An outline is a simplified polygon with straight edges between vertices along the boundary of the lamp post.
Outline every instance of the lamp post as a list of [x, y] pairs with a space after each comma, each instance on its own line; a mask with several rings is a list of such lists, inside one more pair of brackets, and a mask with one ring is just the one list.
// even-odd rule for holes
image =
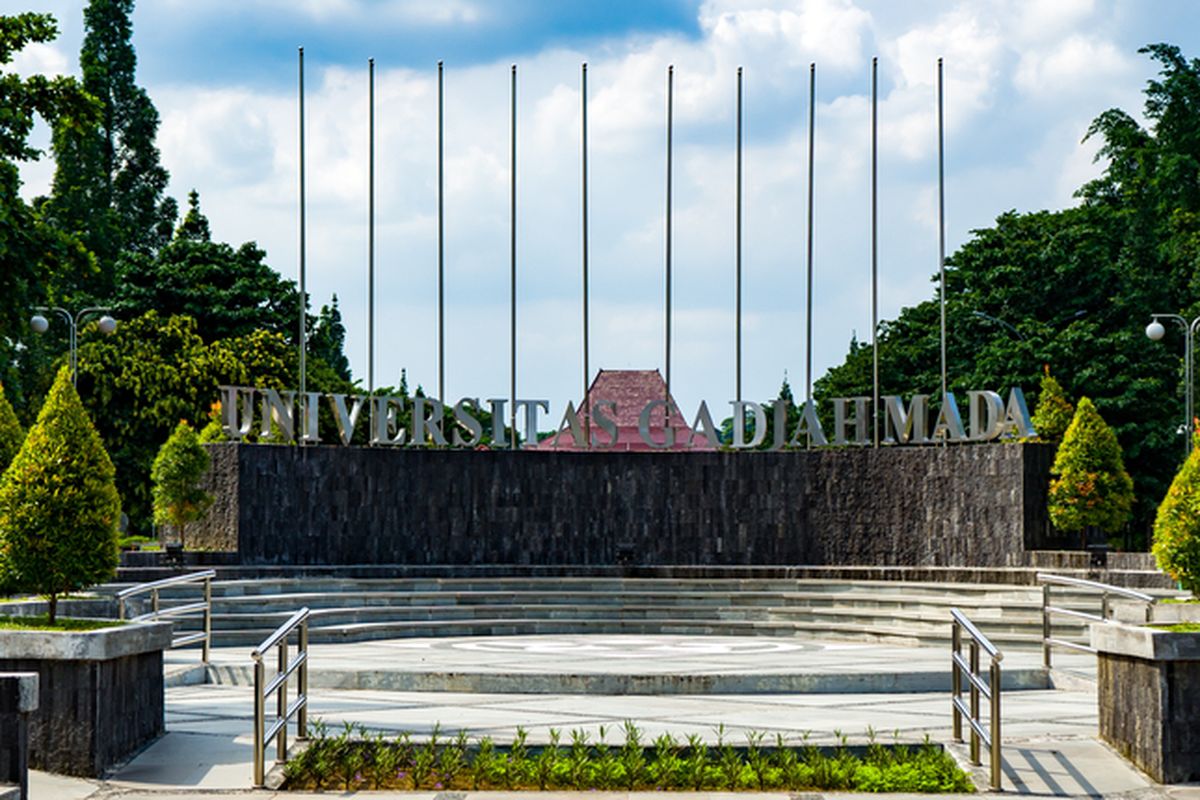
[[1184, 428], [1185, 440], [1185, 453], [1190, 453], [1193, 445], [1191, 431], [1192, 422], [1194, 415], [1193, 370], [1194, 336], [1198, 326], [1200, 326], [1200, 316], [1189, 323], [1183, 316], [1176, 314], [1152, 314], [1152, 320], [1145, 330], [1147, 337], [1154, 341], [1162, 340], [1166, 330], [1160, 320], [1166, 319], [1176, 322], [1183, 328], [1185, 336], [1185, 418]]
[[90, 307], [82, 309], [73, 315], [68, 311], [59, 307], [36, 307], [37, 313], [30, 320], [30, 327], [37, 334], [44, 334], [49, 329], [49, 322], [44, 315], [50, 313], [59, 314], [66, 322], [69, 329], [69, 361], [73, 384], [77, 382], [77, 358], [78, 328], [85, 317], [94, 314], [100, 315], [98, 321], [98, 329], [107, 336], [116, 331], [117, 321], [107, 313], [109, 309], [105, 307]]

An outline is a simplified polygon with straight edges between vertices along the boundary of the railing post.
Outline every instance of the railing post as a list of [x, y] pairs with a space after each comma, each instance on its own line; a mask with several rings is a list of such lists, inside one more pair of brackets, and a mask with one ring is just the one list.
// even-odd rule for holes
[[[277, 715], [282, 724], [277, 735], [277, 744], [276, 763], [285, 763], [287, 755], [287, 680], [283, 680], [279, 685], [277, 692]], [[279, 675], [283, 675], [287, 672], [288, 662], [288, 638], [286, 634], [278, 643], [278, 669]]]
[[1047, 583], [1042, 585], [1042, 625], [1043, 647], [1043, 661], [1045, 669], [1050, 669], [1052, 665], [1051, 646], [1050, 642], [1051, 636], [1051, 622], [1049, 609], [1051, 604], [1051, 585]]
[[203, 615], [203, 625], [204, 637], [202, 647], [202, 662], [207, 666], [210, 660], [210, 654], [212, 622], [212, 595], [211, 578], [207, 576], [204, 580], [204, 595], [205, 609]]
[[1001, 788], [1001, 672], [1000, 663], [993, 656], [990, 667], [990, 720], [991, 742], [990, 748], [991, 778], [991, 788], [998, 792]]
[[963, 741], [961, 712], [956, 701], [961, 701], [961, 669], [955, 656], [961, 655], [961, 627], [955, 618], [952, 622], [952, 729], [954, 741]]
[[159, 592], [157, 588], [152, 590], [152, 609], [153, 613], [158, 614], [160, 610], [159, 597]]
[[118, 597], [118, 620], [125, 620], [126, 616], [126, 606], [124, 597]]
[[256, 658], [254, 666], [254, 714], [253, 727], [254, 749], [253, 774], [254, 786], [258, 788], [264, 787], [265, 781], [264, 749], [265, 745], [265, 701], [264, 697], [265, 669], [261, 658]]
[[301, 622], [299, 636], [299, 653], [303, 655], [303, 660], [298, 670], [298, 680], [299, 684], [298, 697], [303, 697], [303, 701], [299, 708], [297, 718], [297, 740], [307, 740], [308, 661], [308, 625], [307, 617]]
[[[978, 722], [980, 715], [980, 693], [976, 682], [972, 679], [970, 690], [970, 715], [972, 720]], [[980, 752], [980, 738], [974, 725], [971, 725], [970, 754], [973, 765], [981, 765]], [[970, 644], [970, 671], [973, 677], [978, 678], [979, 674], [979, 644], [972, 636]]]
[[1109, 594], [1106, 590], [1102, 592], [1101, 613], [1101, 617], [1106, 621], [1108, 621], [1110, 617], [1110, 611]]

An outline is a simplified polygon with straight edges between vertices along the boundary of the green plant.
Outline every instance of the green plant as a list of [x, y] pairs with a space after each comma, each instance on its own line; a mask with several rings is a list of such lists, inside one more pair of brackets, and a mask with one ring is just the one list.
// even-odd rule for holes
[[1053, 525], [1063, 532], [1081, 532], [1092, 526], [1109, 533], [1119, 530], [1130, 518], [1133, 499], [1132, 481], [1125, 470], [1121, 448], [1114, 433], [1104, 421], [1089, 398], [1085, 397], [1080, 400], [1073, 419], [1058, 450], [1051, 473], [1048, 508]]
[[[1154, 525], [1152, 551], [1160, 568], [1183, 588], [1200, 599], [1200, 446], [1194, 446], [1186, 461], [1175, 477], [1158, 508]], [[1194, 437], [1194, 443], [1200, 443], [1200, 432]]]
[[1048, 365], [1046, 365], [1040, 386], [1036, 409], [1031, 420], [1041, 441], [1058, 444], [1062, 439], [1073, 419], [1075, 408], [1057, 380], [1051, 376]]
[[112, 578], [118, 561], [117, 535], [120, 501], [114, 482], [114, 467], [74, 388], [69, 369], [62, 368], [36, 421], [0, 482], [0, 585], [47, 596], [51, 624], [57, 619], [57, 601], [60, 596]]
[[5, 394], [3, 384], [0, 382], [0, 474], [2, 474], [17, 454], [25, 437], [24, 433], [14, 411]]
[[185, 543], [185, 528], [188, 523], [200, 519], [207, 511], [214, 498], [201, 487], [200, 482], [209, 468], [210, 460], [208, 453], [201, 445], [195, 432], [185, 420], [181, 420], [171, 435], [163, 445], [153, 463], [151, 471], [153, 505], [155, 523], [173, 525], [179, 534], [181, 546]]
[[645, 749], [641, 740], [641, 731], [632, 720], [626, 720], [622, 723], [625, 736], [625, 742], [620, 751], [620, 761], [625, 785], [627, 789], [632, 790], [641, 782], [646, 763]]

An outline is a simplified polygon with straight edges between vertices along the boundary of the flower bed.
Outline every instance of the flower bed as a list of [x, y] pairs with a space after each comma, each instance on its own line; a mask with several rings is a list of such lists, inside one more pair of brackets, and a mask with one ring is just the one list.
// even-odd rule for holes
[[824, 749], [813, 745], [789, 746], [780, 734], [770, 740], [761, 732], [747, 732], [744, 744], [735, 747], [718, 728], [716, 744], [705, 744], [697, 734], [680, 741], [666, 733], [648, 744], [634, 722], [623, 724], [623, 743], [609, 742], [603, 726], [594, 741], [585, 731], [573, 730], [565, 741], [559, 730], [551, 729], [549, 745], [529, 746], [526, 732], [519, 727], [513, 743], [502, 748], [486, 736], [471, 743], [464, 731], [445, 739], [436, 727], [427, 741], [415, 741], [409, 732], [387, 739], [381, 734], [372, 737], [360, 726], [349, 724], [333, 736], [317, 721], [308, 747], [289, 761], [284, 770], [286, 788], [296, 790], [333, 790], [380, 789], [403, 790], [701, 790], [849, 790], [887, 792], [974, 792], [973, 784], [948, 753], [927, 739], [922, 745], [880, 744], [869, 732], [867, 744]]

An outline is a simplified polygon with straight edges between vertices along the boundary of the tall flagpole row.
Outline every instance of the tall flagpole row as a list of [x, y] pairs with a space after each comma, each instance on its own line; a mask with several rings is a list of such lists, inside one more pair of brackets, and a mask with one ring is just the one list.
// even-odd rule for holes
[[306, 392], [306, 362], [307, 340], [306, 311], [307, 300], [306, 289], [306, 249], [305, 164], [304, 94], [304, 50], [301, 46], [298, 50], [299, 96], [299, 296], [298, 300], [299, 308], [298, 335], [299, 349], [299, 379], [301, 396]]
[[873, 445], [878, 448], [880, 442], [879, 429], [880, 416], [879, 411], [880, 396], [879, 375], [878, 326], [878, 264], [877, 139], [877, 101], [878, 97], [877, 84], [877, 57], [872, 58], [871, 91], [871, 299], [873, 366], [873, 401], [871, 406], [873, 427]]

